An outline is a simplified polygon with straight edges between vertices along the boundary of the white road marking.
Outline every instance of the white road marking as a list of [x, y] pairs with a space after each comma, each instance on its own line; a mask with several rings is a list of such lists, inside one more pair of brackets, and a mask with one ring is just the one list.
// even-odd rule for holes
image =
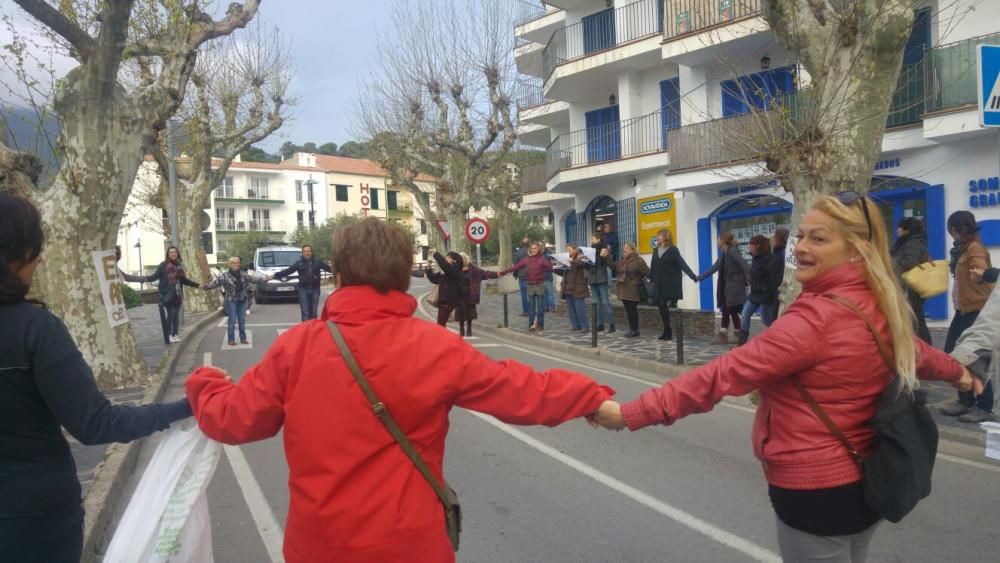
[[473, 345], [473, 346], [477, 348], [498, 348], [503, 347], [505, 346], [501, 344], [481, 343], [477, 343]]
[[210, 352], [205, 352], [203, 358], [203, 365], [207, 367], [211, 367], [213, 365], [212, 362], [212, 353]]
[[276, 331], [279, 336], [288, 330], [290, 329], [277, 329], [277, 331]]
[[244, 326], [249, 327], [290, 327], [300, 323], [292, 322], [287, 322], [285, 323], [253, 323], [255, 324], [248, 323]]
[[[220, 348], [222, 351], [243, 350], [248, 350], [253, 348], [253, 334], [251, 330], [246, 330], [247, 344], [242, 344], [238, 339], [236, 345], [228, 345], [228, 336], [223, 333], [222, 343]], [[238, 333], [233, 335], [238, 337]]]
[[951, 455], [950, 454], [938, 453], [936, 458], [943, 460], [979, 469], [1000, 473], [1000, 465], [995, 465], [971, 460]]
[[283, 531], [274, 514], [241, 449], [237, 446], [224, 445], [224, 450], [243, 494], [272, 563], [284, 563], [282, 550], [283, 542]]
[[467, 411], [471, 414], [492, 425], [534, 449], [562, 463], [584, 475], [663, 515], [680, 524], [702, 534], [712, 540], [727, 546], [755, 560], [780, 563], [781, 559], [779, 555], [757, 544], [703, 520], [685, 511], [675, 507], [610, 476], [583, 462], [559, 451], [489, 416], [475, 412]]
[[227, 327], [228, 319], [225, 317], [223, 317], [216, 326], [218, 328], [223, 328]]

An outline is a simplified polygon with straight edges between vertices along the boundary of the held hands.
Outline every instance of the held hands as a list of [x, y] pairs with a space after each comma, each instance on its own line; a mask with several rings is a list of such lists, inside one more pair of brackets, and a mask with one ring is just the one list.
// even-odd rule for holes
[[602, 427], [609, 430], [620, 431], [626, 427], [624, 420], [621, 413], [621, 408], [618, 402], [611, 400], [606, 400], [600, 406], [597, 411], [586, 417], [588, 423], [594, 428]]
[[977, 377], [973, 376], [967, 368], [963, 367], [962, 378], [953, 385], [959, 391], [964, 392], [973, 391], [978, 396], [984, 394], [984, 382]]

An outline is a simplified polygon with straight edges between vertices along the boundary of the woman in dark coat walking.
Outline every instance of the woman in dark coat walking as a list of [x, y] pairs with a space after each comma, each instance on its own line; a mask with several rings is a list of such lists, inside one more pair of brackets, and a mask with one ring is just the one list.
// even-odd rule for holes
[[465, 302], [456, 311], [456, 319], [460, 325], [460, 335], [464, 337], [472, 337], [472, 321], [478, 318], [478, 305], [481, 299], [481, 288], [483, 280], [499, 278], [499, 272], [484, 270], [472, 264], [470, 256], [463, 252], [459, 254], [463, 262], [463, 273], [462, 286]]
[[789, 232], [787, 228], [781, 227], [776, 229], [771, 239], [772, 255], [770, 264], [771, 264], [772, 279], [774, 283], [773, 302], [771, 306], [771, 319], [777, 319], [780, 305], [780, 300], [779, 295], [785, 272], [786, 249]]
[[762, 322], [769, 328], [774, 319], [772, 315], [773, 307], [773, 302], [777, 293], [776, 288], [780, 283], [780, 279], [775, 284], [773, 264], [774, 256], [771, 251], [770, 241], [764, 235], [755, 235], [749, 242], [752, 259], [750, 269], [750, 294], [742, 310], [741, 319], [739, 345], [745, 344], [749, 338], [750, 326], [753, 313], [760, 310]]
[[668, 341], [672, 340], [672, 329], [670, 319], [670, 309], [676, 307], [679, 300], [683, 299], [683, 292], [681, 274], [685, 274], [695, 282], [697, 277], [680, 254], [679, 250], [673, 245], [672, 235], [669, 230], [662, 230], [657, 233], [657, 247], [653, 253], [650, 269], [650, 278], [653, 283], [654, 301], [658, 308], [663, 325], [663, 331], [658, 340]]
[[616, 332], [614, 312], [610, 301], [609, 286], [609, 271], [616, 267], [605, 241], [603, 233], [598, 231], [591, 238], [591, 246], [595, 250], [596, 264], [588, 270], [588, 279], [593, 299], [597, 306], [597, 316], [594, 320], [597, 325], [597, 332], [605, 331], [605, 322], [608, 322], [608, 333]]
[[165, 343], [180, 342], [179, 331], [179, 316], [183, 301], [183, 285], [195, 288], [200, 288], [199, 284], [187, 279], [178, 248], [171, 246], [167, 248], [166, 259], [160, 263], [155, 272], [145, 278], [146, 282], [158, 281], [159, 303]]
[[616, 271], [617, 289], [618, 298], [622, 301], [625, 308], [629, 326], [629, 331], [623, 336], [628, 337], [639, 337], [638, 305], [640, 300], [640, 286], [643, 282], [643, 278], [649, 274], [649, 268], [645, 262], [637, 253], [635, 243], [628, 242], [623, 245], [623, 258], [618, 262]]
[[[927, 239], [922, 221], [913, 217], [902, 218], [896, 229], [897, 238], [894, 244], [891, 255], [898, 276], [929, 260], [929, 252]], [[901, 284], [915, 317], [915, 331], [920, 338], [929, 344], [933, 344], [926, 322], [924, 310], [924, 299], [916, 292], [910, 289], [905, 282], [900, 279]]]
[[589, 331], [589, 321], [586, 308], [586, 298], [590, 296], [588, 280], [588, 271], [593, 265], [577, 246], [569, 243], [566, 247], [570, 260], [570, 265], [564, 276], [562, 287], [562, 295], [566, 300], [571, 329], [575, 331]]
[[464, 265], [461, 255], [456, 252], [449, 252], [445, 257], [435, 251], [432, 255], [442, 272], [435, 272], [430, 269], [430, 263], [426, 269], [426, 276], [428, 280], [438, 286], [438, 304], [437, 325], [446, 326], [452, 312], [466, 301], [462, 295], [462, 281], [463, 277], [462, 270]]
[[718, 343], [724, 345], [729, 343], [728, 332], [731, 319], [733, 326], [733, 330], [737, 333], [741, 331], [740, 318], [740, 312], [746, 300], [746, 288], [749, 282], [749, 269], [738, 249], [736, 241], [732, 233], [727, 232], [720, 235], [718, 243], [721, 253], [714, 265], [707, 271], [698, 276], [698, 282], [706, 279], [718, 272], [717, 295], [718, 305], [722, 313], [722, 317]]

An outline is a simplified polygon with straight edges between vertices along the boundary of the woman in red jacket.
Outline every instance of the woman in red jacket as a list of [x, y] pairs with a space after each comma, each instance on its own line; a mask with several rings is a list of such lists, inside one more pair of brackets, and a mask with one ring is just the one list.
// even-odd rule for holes
[[554, 425], [595, 412], [614, 392], [582, 375], [558, 369], [541, 372], [511, 360], [495, 362], [446, 329], [412, 317], [417, 302], [407, 292], [412, 264], [412, 241], [400, 228], [373, 218], [340, 230], [334, 240], [332, 264], [337, 290], [325, 305], [321, 320], [306, 321], [283, 333], [260, 361], [235, 384], [227, 381], [223, 372], [210, 366], [196, 370], [184, 385], [201, 429], [211, 438], [232, 445], [270, 438], [282, 430], [289, 472], [290, 506], [285, 532], [284, 555], [288, 562], [366, 563], [375, 561], [454, 562], [454, 554], [444, 524], [444, 510], [434, 491], [380, 421], [346, 365], [325, 323], [335, 322], [372, 389], [440, 482], [449, 412], [454, 405], [490, 414], [508, 423]]
[[[760, 398], [752, 434], [755, 455], [761, 459], [777, 519], [779, 545], [785, 561], [814, 561], [821, 552], [831, 561], [863, 562], [880, 517], [865, 504], [862, 475], [855, 460], [806, 404], [794, 384], [799, 380], [864, 457], [871, 453], [876, 435], [870, 424], [894, 372], [909, 390], [918, 387], [917, 377], [950, 381], [964, 387], [973, 385], [970, 375], [957, 362], [914, 336], [911, 312], [893, 273], [888, 242], [878, 209], [870, 200], [850, 191], [835, 197], [821, 197], [803, 218], [798, 231], [796, 279], [804, 285], [801, 295], [765, 333], [707, 365], [690, 371], [620, 407], [611, 402], [599, 411], [597, 421], [609, 428], [636, 430], [654, 424], [671, 424], [689, 414], [709, 411], [725, 396], [738, 396], [759, 388]], [[830, 296], [848, 300], [868, 316], [894, 359], [892, 370], [884, 363], [866, 321]]]

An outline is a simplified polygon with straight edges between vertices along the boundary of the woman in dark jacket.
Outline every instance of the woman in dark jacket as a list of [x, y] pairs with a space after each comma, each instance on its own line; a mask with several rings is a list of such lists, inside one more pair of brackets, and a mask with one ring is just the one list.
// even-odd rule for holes
[[605, 330], [605, 323], [608, 322], [608, 333], [616, 332], [614, 313], [610, 300], [609, 287], [609, 270], [615, 267], [610, 251], [605, 243], [604, 234], [600, 232], [595, 232], [591, 239], [591, 247], [595, 250], [596, 264], [588, 270], [588, 275], [590, 287], [593, 298], [597, 305], [597, 317], [595, 321], [599, 332]]
[[586, 299], [590, 294], [588, 280], [588, 271], [593, 265], [577, 246], [569, 243], [566, 247], [570, 260], [570, 265], [564, 276], [562, 287], [562, 295], [566, 299], [571, 329], [575, 331], [588, 331], [590, 326], [586, 308]]
[[736, 241], [732, 233], [727, 232], [720, 235], [718, 243], [721, 252], [719, 257], [715, 263], [710, 269], [698, 276], [698, 282], [707, 279], [717, 272], [719, 276], [717, 287], [717, 295], [718, 305], [722, 313], [722, 317], [718, 343], [724, 345], [729, 343], [728, 330], [732, 319], [733, 329], [737, 334], [741, 330], [740, 319], [740, 312], [746, 300], [746, 287], [749, 281], [749, 273], [747, 265], [738, 249]]
[[159, 301], [163, 330], [164, 342], [168, 345], [172, 342], [179, 342], [179, 316], [183, 300], [183, 292], [182, 285], [199, 288], [199, 284], [187, 279], [177, 247], [172, 246], [167, 248], [167, 257], [165, 261], [161, 262], [153, 274], [145, 278], [146, 282], [158, 281]]
[[774, 259], [768, 238], [762, 235], [755, 235], [749, 242], [752, 261], [750, 268], [750, 293], [742, 311], [739, 345], [745, 344], [749, 337], [750, 326], [753, 313], [760, 309], [762, 321], [768, 328], [773, 321], [772, 308], [776, 293], [776, 286], [773, 274], [772, 264]]
[[781, 227], [776, 229], [771, 241], [772, 251], [771, 267], [772, 277], [774, 284], [773, 303], [771, 306], [771, 319], [777, 319], [780, 305], [779, 292], [784, 279], [786, 256], [786, 249], [789, 232], [787, 228]]
[[682, 281], [681, 277], [682, 273], [688, 275], [692, 280], [697, 281], [697, 277], [680, 254], [679, 250], [673, 245], [672, 235], [670, 231], [665, 229], [657, 232], [657, 248], [654, 250], [650, 268], [651, 272], [650, 277], [653, 283], [654, 301], [658, 308], [663, 325], [663, 331], [658, 340], [668, 341], [672, 340], [672, 329], [670, 319], [670, 309], [676, 307], [679, 300], [683, 299]]
[[462, 294], [465, 300], [464, 304], [456, 310], [456, 319], [460, 324], [460, 335], [472, 337], [472, 321], [478, 318], [478, 305], [481, 299], [481, 291], [482, 281], [489, 279], [499, 279], [499, 272], [484, 270], [472, 264], [470, 256], [464, 252], [460, 254], [463, 264]]
[[461, 255], [456, 252], [449, 252], [445, 257], [434, 251], [433, 256], [442, 272], [433, 272], [428, 265], [426, 272], [427, 279], [438, 286], [438, 306], [437, 323], [441, 326], [446, 326], [452, 312], [466, 301], [462, 296], [463, 262]]
[[[929, 260], [928, 243], [922, 221], [912, 217], [908, 217], [901, 220], [898, 225], [896, 231], [897, 238], [894, 244], [891, 255], [897, 274], [900, 275]], [[929, 330], [926, 324], [924, 309], [924, 299], [917, 293], [909, 288], [906, 283], [901, 280], [901, 284], [915, 316], [915, 328], [918, 336], [929, 344], [933, 344]]]
[[640, 300], [640, 286], [643, 282], [643, 278], [649, 274], [649, 268], [645, 262], [637, 253], [635, 243], [628, 242], [623, 245], [623, 258], [617, 263], [617, 293], [625, 308], [629, 326], [629, 331], [623, 336], [628, 337], [639, 337], [638, 305]]
[[0, 562], [76, 563], [81, 559], [84, 511], [81, 505], [81, 490], [73, 458], [62, 428], [85, 445], [130, 441], [166, 428], [173, 422], [192, 415], [187, 400], [138, 406], [112, 405], [96, 385], [92, 371], [84, 361], [65, 325], [42, 305], [26, 298], [44, 244], [40, 213], [29, 201], [12, 195], [0, 194]]

